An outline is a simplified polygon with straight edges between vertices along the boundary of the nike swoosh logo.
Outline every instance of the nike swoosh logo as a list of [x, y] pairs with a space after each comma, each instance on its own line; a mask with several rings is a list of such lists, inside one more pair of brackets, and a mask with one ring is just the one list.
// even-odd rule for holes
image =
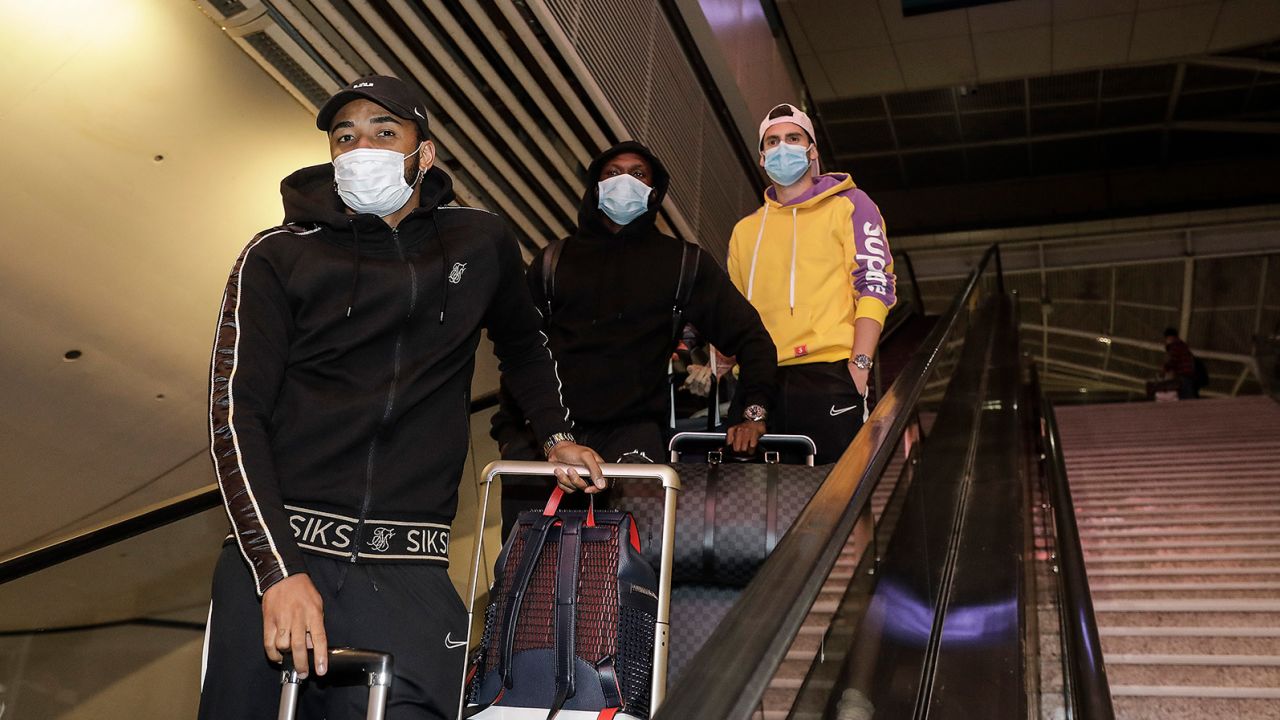
[[456, 648], [463, 647], [467, 644], [466, 641], [451, 641], [451, 632], [446, 635], [445, 641], [445, 645], [447, 649], [452, 649]]
[[426, 119], [424, 115], [420, 112], [418, 108], [414, 107], [414, 112], [419, 118]]
[[833, 405], [830, 410], [830, 416], [837, 416], [852, 410], [859, 406], [855, 405], [839, 409], [838, 409]]

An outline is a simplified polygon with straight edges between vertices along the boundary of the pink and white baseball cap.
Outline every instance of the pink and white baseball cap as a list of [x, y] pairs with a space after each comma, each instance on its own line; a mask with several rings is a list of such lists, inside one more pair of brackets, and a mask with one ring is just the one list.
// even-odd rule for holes
[[788, 103], [782, 103], [772, 108], [760, 125], [759, 132], [758, 148], [763, 148], [763, 140], [768, 129], [774, 125], [781, 123], [793, 123], [804, 129], [808, 134], [811, 141], [816, 142], [816, 134], [810, 117], [798, 108]]

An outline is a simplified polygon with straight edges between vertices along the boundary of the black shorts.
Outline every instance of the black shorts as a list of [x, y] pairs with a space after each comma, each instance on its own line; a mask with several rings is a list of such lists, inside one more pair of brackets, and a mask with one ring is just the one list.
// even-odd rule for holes
[[[327, 637], [330, 646], [348, 646], [393, 653], [395, 676], [388, 701], [387, 720], [453, 720], [456, 716], [464, 665], [467, 624], [465, 608], [443, 567], [429, 564], [352, 564], [341, 559], [304, 555], [308, 574], [323, 599]], [[280, 668], [267, 660], [263, 646], [261, 605], [248, 569], [235, 543], [226, 544], [214, 572], [212, 604], [206, 638], [199, 720], [276, 720], [280, 694]], [[298, 719], [356, 720], [366, 718], [368, 688], [364, 686], [330, 686], [313, 673], [301, 686]]]
[[798, 434], [807, 436], [813, 440], [817, 448], [816, 465], [835, 463], [851, 443], [863, 424], [866, 401], [854, 384], [845, 360], [831, 363], [813, 363], [778, 367], [778, 396], [767, 423], [770, 433]]

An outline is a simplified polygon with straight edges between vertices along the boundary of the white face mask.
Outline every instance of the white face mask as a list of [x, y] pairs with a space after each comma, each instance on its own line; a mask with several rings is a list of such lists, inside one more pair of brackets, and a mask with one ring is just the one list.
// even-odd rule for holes
[[[333, 159], [335, 182], [338, 194], [346, 205], [358, 213], [368, 213], [386, 217], [401, 209], [412, 195], [413, 187], [405, 181], [405, 160], [421, 151], [421, 143], [415, 153], [406, 155], [388, 149], [359, 148], [340, 155]], [[424, 173], [420, 172], [416, 184]]]

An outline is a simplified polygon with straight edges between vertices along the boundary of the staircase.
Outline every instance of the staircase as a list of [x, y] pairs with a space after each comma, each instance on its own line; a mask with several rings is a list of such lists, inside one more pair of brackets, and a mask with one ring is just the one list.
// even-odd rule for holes
[[1062, 407], [1056, 412], [1117, 719], [1128, 720], [1195, 718], [1280, 719], [1280, 405], [1265, 396], [1180, 402]]

